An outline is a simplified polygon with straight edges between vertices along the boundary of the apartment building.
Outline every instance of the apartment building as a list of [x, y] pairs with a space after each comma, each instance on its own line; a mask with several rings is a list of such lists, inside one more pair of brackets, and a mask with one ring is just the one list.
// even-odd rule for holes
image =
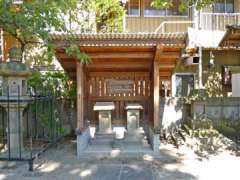
[[[187, 38], [185, 52], [192, 52], [189, 58], [182, 58], [177, 61], [176, 66], [168, 77], [159, 78], [162, 84], [161, 87], [166, 88], [174, 96], [184, 96], [189, 95], [191, 89], [198, 88], [199, 84], [199, 58], [199, 47], [201, 48], [202, 60], [202, 70], [200, 69], [202, 76], [202, 84], [204, 85], [208, 79], [209, 73], [213, 68], [222, 75], [223, 83], [223, 91], [225, 96], [232, 96], [231, 82], [231, 77], [229, 77], [231, 66], [238, 66], [240, 63], [240, 56], [238, 48], [219, 47], [219, 43], [226, 33], [226, 25], [237, 25], [240, 21], [240, 1], [236, 0], [218, 0], [212, 5], [204, 8], [203, 10], [199, 11], [193, 8], [188, 9], [188, 11], [184, 12], [179, 11], [179, 7], [180, 1], [178, 0], [173, 1], [173, 6], [168, 9], [157, 9], [151, 6], [152, 0], [129, 0], [126, 5], [127, 14], [125, 18], [125, 28], [127, 32], [142, 32], [165, 33], [177, 33], [182, 32], [187, 33]], [[164, 84], [172, 84], [172, 86], [165, 87]], [[163, 89], [162, 92], [166, 92]], [[233, 96], [239, 96], [235, 94]]]

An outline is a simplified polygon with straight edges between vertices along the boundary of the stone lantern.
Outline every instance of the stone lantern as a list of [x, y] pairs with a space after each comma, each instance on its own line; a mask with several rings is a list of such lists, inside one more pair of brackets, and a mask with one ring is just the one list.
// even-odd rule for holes
[[22, 54], [20, 49], [14, 47], [10, 49], [9, 58], [10, 60], [7, 62], [0, 62], [0, 75], [2, 78], [2, 90], [0, 98], [0, 106], [4, 107], [4, 108], [7, 113], [8, 119], [7, 117], [8, 125], [7, 129], [8, 137], [8, 148], [10, 151], [10, 158], [19, 158], [19, 154], [23, 149], [23, 111], [31, 99], [27, 94], [27, 79], [32, 73], [29, 67], [21, 62], [21, 56]]

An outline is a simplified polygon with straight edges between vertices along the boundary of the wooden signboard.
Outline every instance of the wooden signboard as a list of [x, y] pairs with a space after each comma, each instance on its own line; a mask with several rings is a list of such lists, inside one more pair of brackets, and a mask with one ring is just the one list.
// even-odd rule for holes
[[106, 81], [107, 89], [108, 93], [113, 94], [131, 93], [134, 91], [134, 81], [132, 80], [118, 80], [110, 79]]

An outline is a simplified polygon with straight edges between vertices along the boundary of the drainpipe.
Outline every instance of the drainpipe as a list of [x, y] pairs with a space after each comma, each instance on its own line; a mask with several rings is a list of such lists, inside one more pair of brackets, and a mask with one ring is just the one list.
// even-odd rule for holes
[[123, 19], [123, 32], [126, 32], [126, 14], [124, 12]]
[[199, 72], [199, 89], [203, 89], [202, 74], [203, 70], [202, 69], [202, 47], [200, 44], [199, 49], [199, 64], [198, 68]]
[[[122, 22], [123, 26], [122, 24], [123, 32], [126, 32], [126, 14], [125, 12], [123, 16]], [[127, 0], [121, 0], [121, 2], [124, 9], [126, 6]]]
[[[198, 48], [199, 61], [198, 68], [198, 83], [199, 89], [202, 89], [203, 87], [202, 76], [203, 72], [202, 67], [202, 47], [201, 43], [198, 42], [199, 43]], [[194, 19], [196, 23], [196, 25], [195, 29], [199, 30], [197, 31], [200, 32], [201, 28], [201, 11], [196, 9], [196, 7], [194, 7]], [[200, 38], [197, 38], [197, 42], [198, 41]]]
[[[203, 87], [202, 76], [203, 72], [202, 67], [202, 46], [200, 42], [199, 49], [199, 89], [202, 89]], [[201, 19], [200, 16], [201, 18], [200, 13], [201, 13], [199, 9], [198, 14], [198, 30], [200, 33], [201, 27], [201, 22], [200, 24]]]

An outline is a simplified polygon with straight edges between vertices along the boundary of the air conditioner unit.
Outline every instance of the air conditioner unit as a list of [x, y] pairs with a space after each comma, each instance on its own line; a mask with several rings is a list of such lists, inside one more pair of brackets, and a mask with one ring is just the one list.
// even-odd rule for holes
[[198, 65], [199, 63], [199, 56], [192, 56], [185, 59], [185, 65], [189, 66]]

